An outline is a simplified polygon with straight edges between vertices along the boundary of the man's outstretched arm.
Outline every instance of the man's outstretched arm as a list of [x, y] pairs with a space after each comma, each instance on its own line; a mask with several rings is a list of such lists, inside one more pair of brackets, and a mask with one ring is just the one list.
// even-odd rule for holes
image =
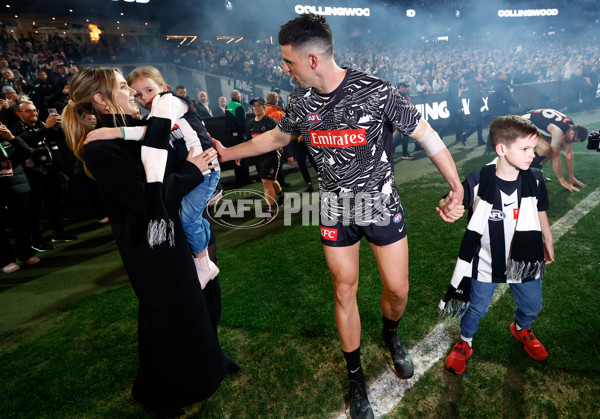
[[290, 143], [292, 135], [281, 132], [277, 126], [275, 128], [260, 135], [255, 137], [248, 141], [229, 148], [223, 146], [220, 141], [213, 139], [214, 146], [218, 153], [220, 162], [224, 162], [234, 160], [238, 160], [247, 157], [261, 155], [285, 146]]

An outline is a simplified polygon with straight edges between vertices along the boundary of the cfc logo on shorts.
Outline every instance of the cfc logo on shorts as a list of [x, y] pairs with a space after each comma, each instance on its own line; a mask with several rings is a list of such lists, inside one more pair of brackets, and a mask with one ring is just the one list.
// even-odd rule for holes
[[338, 230], [334, 229], [328, 228], [322, 226], [320, 227], [321, 233], [321, 237], [326, 240], [336, 241], [337, 239]]
[[393, 220], [394, 223], [398, 223], [402, 221], [402, 214], [400, 213], [396, 213], [398, 214], [394, 215]]

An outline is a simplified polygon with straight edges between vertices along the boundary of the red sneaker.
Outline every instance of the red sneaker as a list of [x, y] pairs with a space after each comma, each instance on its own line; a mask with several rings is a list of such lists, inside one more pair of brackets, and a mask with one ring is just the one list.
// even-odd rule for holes
[[458, 375], [462, 374], [466, 369], [466, 361], [471, 357], [473, 353], [473, 349], [464, 341], [461, 338], [455, 345], [446, 360], [445, 367], [451, 372]]
[[530, 329], [523, 329], [519, 331], [517, 330], [514, 321], [510, 326], [510, 330], [512, 334], [519, 342], [523, 343], [525, 351], [534, 359], [538, 361], [543, 361], [548, 358], [548, 354], [544, 347], [541, 343], [535, 336]]

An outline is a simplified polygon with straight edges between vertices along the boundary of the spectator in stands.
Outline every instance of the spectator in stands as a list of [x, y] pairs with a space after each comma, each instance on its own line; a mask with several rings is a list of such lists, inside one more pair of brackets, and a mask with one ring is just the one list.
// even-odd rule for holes
[[33, 151], [32, 156], [26, 165], [26, 173], [32, 189], [31, 194], [31, 201], [33, 248], [41, 252], [52, 250], [53, 246], [45, 242], [43, 238], [43, 209], [47, 210], [49, 214], [49, 219], [54, 232], [51, 238], [52, 243], [72, 242], [77, 237], [64, 231], [63, 210], [68, 184], [68, 178], [65, 174], [59, 146], [64, 145], [64, 135], [60, 127], [61, 115], [49, 115], [44, 124], [38, 120], [38, 110], [32, 102], [22, 102], [18, 105], [16, 113], [20, 120], [16, 125], [11, 128], [12, 133], [21, 137]]
[[485, 141], [482, 134], [483, 124], [482, 113], [481, 109], [484, 105], [483, 97], [487, 95], [487, 92], [484, 93], [483, 88], [485, 81], [481, 73], [472, 74], [472, 78], [467, 81], [467, 90], [466, 94], [469, 100], [469, 108], [470, 116], [469, 118], [470, 126], [463, 135], [463, 144], [467, 140], [469, 136], [475, 132], [477, 132], [478, 140], [478, 145], [485, 145]]
[[433, 89], [425, 75], [422, 75], [416, 85], [416, 91], [420, 94], [428, 94], [433, 93]]
[[[31, 246], [29, 207], [29, 197], [31, 189], [24, 170], [23, 164], [32, 152], [31, 148], [20, 138], [13, 135], [6, 125], [0, 123], [0, 208], [6, 208], [6, 216], [0, 217], [0, 264], [4, 273], [11, 273], [17, 271], [22, 267], [16, 263], [17, 259], [28, 265], [33, 265], [40, 262]], [[11, 226], [14, 231], [15, 247], [11, 245], [7, 230]]]
[[72, 76], [69, 70], [69, 67], [63, 62], [59, 62], [56, 67], [56, 70], [52, 70], [49, 74], [50, 79], [51, 78], [53, 86], [54, 86], [53, 91], [57, 93], [63, 90], [63, 88], [69, 81]]
[[[244, 140], [244, 134], [246, 127], [246, 113], [242, 104], [242, 97], [239, 90], [233, 90], [231, 93], [231, 100], [226, 106], [226, 113], [225, 111], [227, 128], [232, 144], [241, 144]], [[250, 182], [248, 161], [246, 159], [242, 159], [236, 163], [234, 170], [236, 180], [238, 184], [246, 184]]]
[[178, 85], [175, 89], [174, 94], [183, 98], [188, 98], [189, 101], [189, 99], [187, 96], [187, 91], [186, 87], [182, 85]]
[[64, 108], [67, 104], [69, 99], [69, 85], [65, 84], [61, 90], [57, 92], [53, 95], [47, 98], [46, 100], [48, 108], [54, 108], [60, 114]]
[[450, 115], [447, 123], [439, 132], [440, 137], [445, 136], [450, 129], [454, 129], [456, 142], [461, 142], [465, 145], [465, 140], [462, 135], [464, 126], [464, 113], [462, 101], [463, 95], [462, 95], [464, 79], [462, 70], [458, 69], [454, 69], [451, 74], [451, 80], [448, 85], [447, 98], [447, 108]]
[[266, 115], [271, 117], [277, 121], [279, 121], [283, 117], [284, 113], [283, 109], [278, 105], [280, 98], [277, 92], [272, 91], [272, 92], [267, 93], [266, 100]]
[[441, 93], [446, 91], [448, 87], [448, 83], [443, 77], [443, 73], [440, 71], [438, 71], [432, 85], [432, 89], [433, 93]]
[[209, 105], [208, 94], [204, 91], [200, 91], [197, 96], [198, 98], [197, 112], [200, 117], [205, 118], [213, 117], [213, 112]]
[[18, 79], [16, 78], [13, 70], [9, 68], [5, 68], [7, 69], [2, 70], [2, 79], [0, 83], [3, 86], [8, 86], [13, 88], [17, 94], [22, 95], [27, 92], [31, 90], [31, 87], [25, 79], [19, 75]]
[[[520, 109], [521, 105], [514, 99], [511, 89], [507, 80], [507, 75], [505, 71], [500, 71], [496, 74], [493, 86], [493, 92], [488, 98], [489, 118], [492, 120], [499, 116], [504, 116], [510, 114], [512, 108], [516, 108]], [[493, 150], [489, 133], [486, 147], [486, 151], [492, 152]]]
[[213, 111], [213, 116], [225, 116], [225, 114], [227, 102], [226, 98], [224, 96], [220, 96], [218, 99], [218, 107], [214, 108]]
[[6, 126], [11, 127], [19, 121], [19, 119], [15, 112], [15, 108], [19, 100], [19, 97], [14, 89], [10, 86], [2, 86], [2, 93], [3, 97], [0, 100], [0, 119]]
[[45, 71], [41, 71], [37, 74], [37, 78], [32, 82], [32, 90], [30, 94], [30, 97], [38, 109], [43, 109], [45, 105], [45, 101], [48, 96], [50, 96], [53, 90], [53, 85], [46, 72]]

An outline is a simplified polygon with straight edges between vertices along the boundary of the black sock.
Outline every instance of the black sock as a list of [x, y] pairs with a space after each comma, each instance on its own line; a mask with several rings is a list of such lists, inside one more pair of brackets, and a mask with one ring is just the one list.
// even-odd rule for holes
[[353, 380], [364, 384], [365, 379], [364, 374], [361, 363], [360, 354], [360, 345], [357, 349], [351, 352], [343, 352], [347, 365], [348, 372], [348, 376], [349, 380]]
[[382, 332], [382, 336], [385, 342], [387, 343], [391, 340], [393, 336], [397, 334], [397, 330], [400, 319], [399, 319], [395, 321], [387, 319], [385, 316], [382, 316], [383, 327]]

